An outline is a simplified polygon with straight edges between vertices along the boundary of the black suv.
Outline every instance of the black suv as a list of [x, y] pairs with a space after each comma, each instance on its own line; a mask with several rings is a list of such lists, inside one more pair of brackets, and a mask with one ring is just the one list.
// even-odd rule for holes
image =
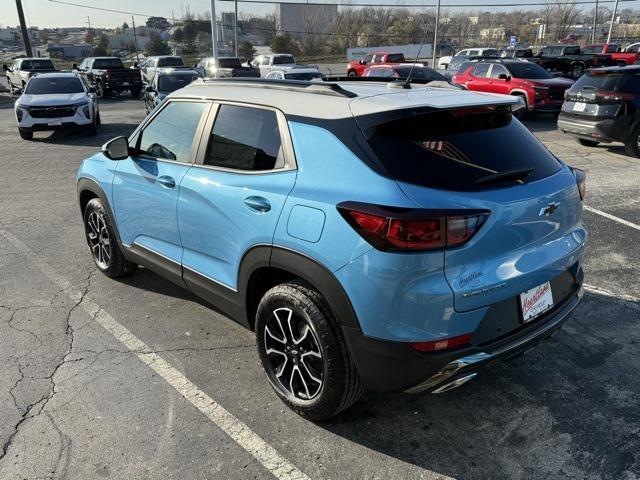
[[640, 66], [635, 66], [613, 67], [588, 70], [565, 94], [565, 99], [558, 121], [558, 127], [565, 133], [575, 136], [580, 144], [587, 146], [596, 146], [598, 143], [616, 141], [625, 143], [627, 153], [640, 158]]

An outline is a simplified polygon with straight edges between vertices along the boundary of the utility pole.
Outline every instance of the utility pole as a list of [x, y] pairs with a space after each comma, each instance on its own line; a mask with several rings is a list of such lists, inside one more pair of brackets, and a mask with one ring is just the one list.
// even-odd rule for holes
[[234, 38], [235, 56], [238, 57], [238, 6], [238, 2], [239, 1], [235, 0], [235, 4], [234, 25]]
[[89, 32], [91, 29], [91, 27], [90, 18], [91, 17], [87, 16], [88, 30]]
[[132, 14], [131, 19], [132, 17], [132, 25], [134, 36], [134, 41], [136, 52], [136, 62], [139, 62], [139, 51], [138, 47], [136, 30], [134, 17]]
[[29, 35], [24, 16], [21, 0], [16, 0], [16, 5], [19, 19], [21, 27], [21, 31], [23, 39], [24, 49], [25, 47], [25, 53], [27, 57], [33, 57], [33, 53], [31, 47]]
[[595, 0], [595, 6], [593, 19], [592, 36], [592, 43], [596, 43], [597, 40], [596, 35], [597, 24], [598, 8], [598, 0]]
[[616, 16], [619, 0], [616, 0], [615, 2], [613, 11], [609, 28], [607, 39], [607, 44], [610, 43], [610, 42], [612, 31], [614, 20]]
[[217, 63], [218, 54], [217, 49], [217, 32], [216, 17], [215, 4], [215, 0], [210, 0], [211, 18], [212, 45], [213, 55], [214, 61]]
[[436, 69], [436, 61], [437, 39], [439, 21], [440, 11], [441, 0], [437, 0], [437, 8], [436, 13], [435, 24], [433, 44], [432, 59], [432, 63], [431, 67]]

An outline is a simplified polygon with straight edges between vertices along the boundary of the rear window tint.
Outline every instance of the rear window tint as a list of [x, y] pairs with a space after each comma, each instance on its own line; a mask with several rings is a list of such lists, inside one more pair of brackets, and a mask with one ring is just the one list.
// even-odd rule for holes
[[513, 118], [510, 111], [505, 108], [475, 108], [449, 111], [432, 112], [409, 118], [397, 120], [375, 127], [370, 137], [369, 143], [388, 173], [396, 180], [437, 189], [460, 191], [470, 191], [496, 187], [496, 185], [478, 185], [473, 182], [489, 175], [515, 169], [535, 168], [525, 181], [529, 182], [548, 177], [560, 170], [561, 165], [549, 151], [518, 121]]
[[578, 91], [584, 89], [591, 89], [611, 91], [616, 90], [620, 82], [623, 77], [623, 73], [608, 73], [604, 74], [600, 72], [588, 72], [578, 79], [576, 83], [572, 86], [571, 91]]
[[237, 58], [222, 58], [218, 60], [219, 66], [221, 68], [241, 68], [241, 63], [239, 59]]
[[400, 63], [405, 61], [405, 58], [403, 54], [388, 54], [387, 57], [387, 62], [392, 63]]
[[184, 66], [184, 63], [181, 57], [166, 57], [158, 59], [158, 67]]

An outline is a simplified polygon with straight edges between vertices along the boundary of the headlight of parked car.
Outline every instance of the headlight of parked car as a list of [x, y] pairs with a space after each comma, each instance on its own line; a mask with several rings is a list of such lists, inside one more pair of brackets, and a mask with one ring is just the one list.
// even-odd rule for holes
[[19, 122], [21, 122], [23, 118], [24, 114], [24, 112], [21, 108], [17, 107], [16, 107], [15, 111], [17, 120]]
[[83, 112], [86, 118], [89, 119], [90, 117], [90, 108], [88, 104], [83, 107]]

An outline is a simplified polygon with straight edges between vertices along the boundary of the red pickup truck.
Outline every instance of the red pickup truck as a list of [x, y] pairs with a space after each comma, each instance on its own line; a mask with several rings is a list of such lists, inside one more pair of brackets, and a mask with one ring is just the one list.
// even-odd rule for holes
[[629, 46], [623, 50], [621, 50], [619, 44], [595, 44], [587, 45], [580, 50], [584, 54], [607, 54], [611, 55], [612, 61], [614, 64], [623, 65], [633, 65], [638, 60], [640, 60], [640, 53], [638, 52], [640, 44], [634, 44]]
[[377, 65], [390, 65], [404, 63], [406, 59], [402, 53], [384, 52], [373, 52], [366, 55], [363, 59], [349, 62], [347, 68], [347, 76], [362, 76], [364, 71], [368, 66]]

